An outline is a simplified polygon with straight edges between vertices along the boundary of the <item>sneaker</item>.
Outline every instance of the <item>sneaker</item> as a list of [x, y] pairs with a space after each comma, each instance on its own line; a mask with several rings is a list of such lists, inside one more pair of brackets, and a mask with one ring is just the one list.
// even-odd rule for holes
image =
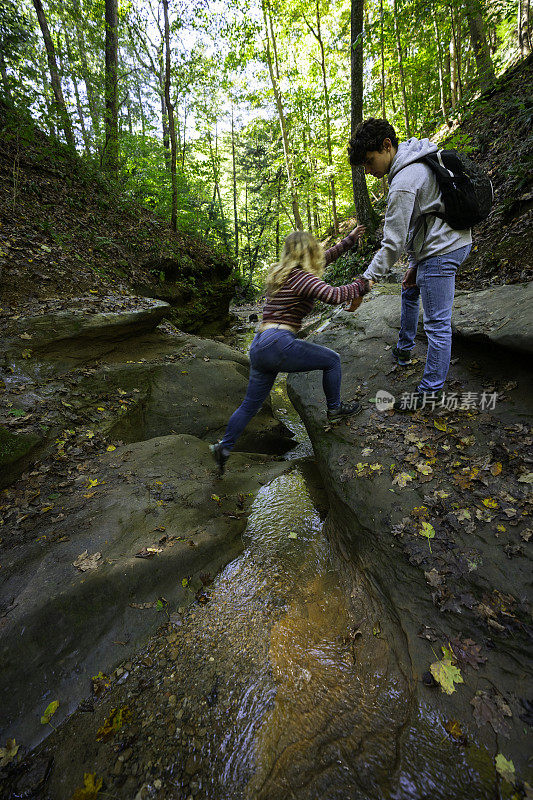
[[220, 475], [224, 474], [225, 466], [231, 452], [223, 448], [220, 442], [216, 443], [217, 444], [210, 445], [210, 450], [218, 467], [219, 473]]
[[424, 409], [433, 410], [440, 406], [443, 396], [443, 390], [439, 390], [432, 392], [422, 392], [418, 390], [410, 393], [405, 392], [402, 396], [393, 403], [393, 410], [402, 413], [408, 413]]
[[396, 345], [392, 350], [393, 359], [401, 366], [405, 366], [412, 363], [411, 355], [411, 351], [399, 349]]
[[335, 409], [328, 409], [327, 414], [328, 422], [333, 423], [339, 421], [350, 416], [355, 415], [361, 412], [363, 407], [359, 402], [355, 402], [350, 404], [341, 403], [340, 407]]

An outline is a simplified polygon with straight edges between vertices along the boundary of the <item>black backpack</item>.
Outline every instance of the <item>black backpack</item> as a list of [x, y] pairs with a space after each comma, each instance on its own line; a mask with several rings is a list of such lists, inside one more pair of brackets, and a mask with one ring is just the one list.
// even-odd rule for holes
[[486, 172], [465, 155], [452, 149], [446, 150], [440, 149], [436, 152], [423, 156], [419, 161], [426, 164], [434, 173], [441, 193], [444, 206], [444, 212], [434, 212], [430, 215], [441, 218], [452, 228], [458, 230], [468, 229], [481, 222], [489, 215], [493, 201], [493, 189], [491, 181]]

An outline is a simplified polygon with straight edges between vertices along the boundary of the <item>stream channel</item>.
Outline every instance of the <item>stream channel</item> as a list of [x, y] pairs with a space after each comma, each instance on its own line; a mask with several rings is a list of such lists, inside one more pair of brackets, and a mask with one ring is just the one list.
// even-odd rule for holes
[[[100, 709], [100, 719], [120, 706], [126, 722], [106, 744], [95, 742], [94, 729], [85, 724], [82, 705], [54, 739], [54, 774], [45, 796], [59, 800], [72, 798], [72, 774], [86, 771], [106, 777], [101, 800], [277, 800], [485, 800], [510, 796], [495, 790], [493, 765], [487, 750], [472, 742], [467, 750], [445, 733], [440, 715], [416, 698], [417, 684], [397, 619], [355, 561], [342, 556], [324, 489], [305, 428], [287, 397], [284, 376], [275, 385], [271, 398], [277, 416], [294, 432], [298, 443], [286, 456], [289, 469], [258, 490], [243, 538], [244, 549], [206, 588], [206, 603], [193, 603], [168, 625], [163, 625], [142, 651], [124, 665], [124, 674]], [[228, 343], [246, 350], [254, 331], [247, 323], [234, 332]]]

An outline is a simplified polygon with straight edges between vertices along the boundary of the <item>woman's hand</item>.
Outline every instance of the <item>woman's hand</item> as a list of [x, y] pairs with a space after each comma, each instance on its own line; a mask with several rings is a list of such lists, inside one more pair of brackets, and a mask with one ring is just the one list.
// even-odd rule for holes
[[364, 235], [366, 231], [366, 227], [363, 225], [359, 225], [353, 229], [353, 230], [347, 235], [355, 241], [359, 239]]
[[416, 286], [417, 267], [412, 267], [406, 270], [402, 284], [402, 288], [407, 289]]

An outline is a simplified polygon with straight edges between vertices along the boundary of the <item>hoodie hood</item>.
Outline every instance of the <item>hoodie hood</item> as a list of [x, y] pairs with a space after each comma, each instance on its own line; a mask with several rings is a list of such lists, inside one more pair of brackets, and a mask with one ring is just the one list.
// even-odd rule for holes
[[412, 136], [409, 140], [399, 143], [397, 152], [393, 159], [391, 167], [389, 171], [389, 181], [392, 181], [395, 176], [400, 170], [424, 156], [428, 154], [437, 152], [438, 146], [426, 138], [420, 140]]

